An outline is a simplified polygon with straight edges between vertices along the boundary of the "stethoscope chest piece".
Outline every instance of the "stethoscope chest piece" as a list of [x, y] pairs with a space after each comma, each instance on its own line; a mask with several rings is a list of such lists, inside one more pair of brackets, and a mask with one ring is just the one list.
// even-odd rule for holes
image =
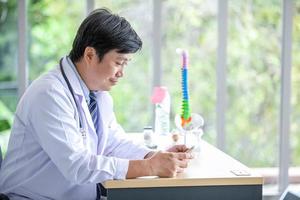
[[86, 130], [84, 128], [80, 128], [80, 132], [83, 138], [86, 138]]

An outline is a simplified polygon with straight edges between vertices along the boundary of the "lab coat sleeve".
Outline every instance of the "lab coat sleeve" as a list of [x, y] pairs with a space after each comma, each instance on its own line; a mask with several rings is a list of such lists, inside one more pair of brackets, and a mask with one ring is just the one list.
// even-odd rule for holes
[[111, 112], [112, 114], [108, 124], [108, 141], [107, 146], [105, 150], [104, 155], [134, 160], [132, 159], [144, 159], [144, 158], [151, 150], [140, 144], [129, 139], [127, 135], [123, 129], [117, 121], [115, 115], [113, 111], [113, 106], [111, 97], [109, 95], [108, 100], [112, 102], [110, 103], [111, 107]]
[[128, 170], [129, 160], [93, 154], [88, 151], [84, 145], [81, 134], [78, 130], [77, 123], [74, 117], [75, 113], [75, 109], [66, 93], [65, 89], [57, 84], [54, 84], [50, 89], [49, 86], [39, 87], [35, 97], [32, 102], [31, 111], [29, 118], [33, 131], [32, 131], [40, 145], [62, 174], [70, 181], [78, 184], [97, 183], [112, 179], [124, 179]]

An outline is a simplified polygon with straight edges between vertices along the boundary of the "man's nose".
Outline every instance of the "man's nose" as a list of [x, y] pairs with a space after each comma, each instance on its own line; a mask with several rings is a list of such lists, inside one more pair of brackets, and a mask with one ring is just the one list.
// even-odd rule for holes
[[116, 73], [116, 77], [120, 78], [123, 77], [123, 68], [121, 69]]

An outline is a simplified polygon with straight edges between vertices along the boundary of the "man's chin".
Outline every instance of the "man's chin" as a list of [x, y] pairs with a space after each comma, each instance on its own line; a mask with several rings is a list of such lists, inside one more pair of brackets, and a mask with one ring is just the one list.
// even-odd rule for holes
[[110, 85], [110, 86], [103, 87], [102, 91], [110, 91], [111, 90], [113, 86]]

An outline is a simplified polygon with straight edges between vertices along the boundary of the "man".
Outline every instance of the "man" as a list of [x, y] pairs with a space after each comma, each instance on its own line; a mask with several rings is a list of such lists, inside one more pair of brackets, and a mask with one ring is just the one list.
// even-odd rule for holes
[[12, 199], [59, 199], [63, 200], [82, 199], [93, 200], [100, 197], [97, 184], [107, 180], [116, 179], [134, 178], [139, 176], [156, 175], [162, 177], [172, 177], [187, 167], [191, 154], [184, 152], [188, 149], [184, 146], [175, 146], [164, 152], [153, 152], [146, 148], [132, 143], [126, 136], [116, 121], [113, 109], [112, 100], [108, 92], [118, 81], [123, 75], [123, 70], [131, 58], [132, 54], [139, 50], [142, 45], [140, 38], [125, 19], [111, 13], [104, 9], [97, 9], [88, 16], [81, 24], [73, 43], [73, 47], [69, 55], [61, 59], [59, 67], [42, 76], [31, 84], [18, 104], [7, 153], [0, 172], [0, 192], [7, 194]]

